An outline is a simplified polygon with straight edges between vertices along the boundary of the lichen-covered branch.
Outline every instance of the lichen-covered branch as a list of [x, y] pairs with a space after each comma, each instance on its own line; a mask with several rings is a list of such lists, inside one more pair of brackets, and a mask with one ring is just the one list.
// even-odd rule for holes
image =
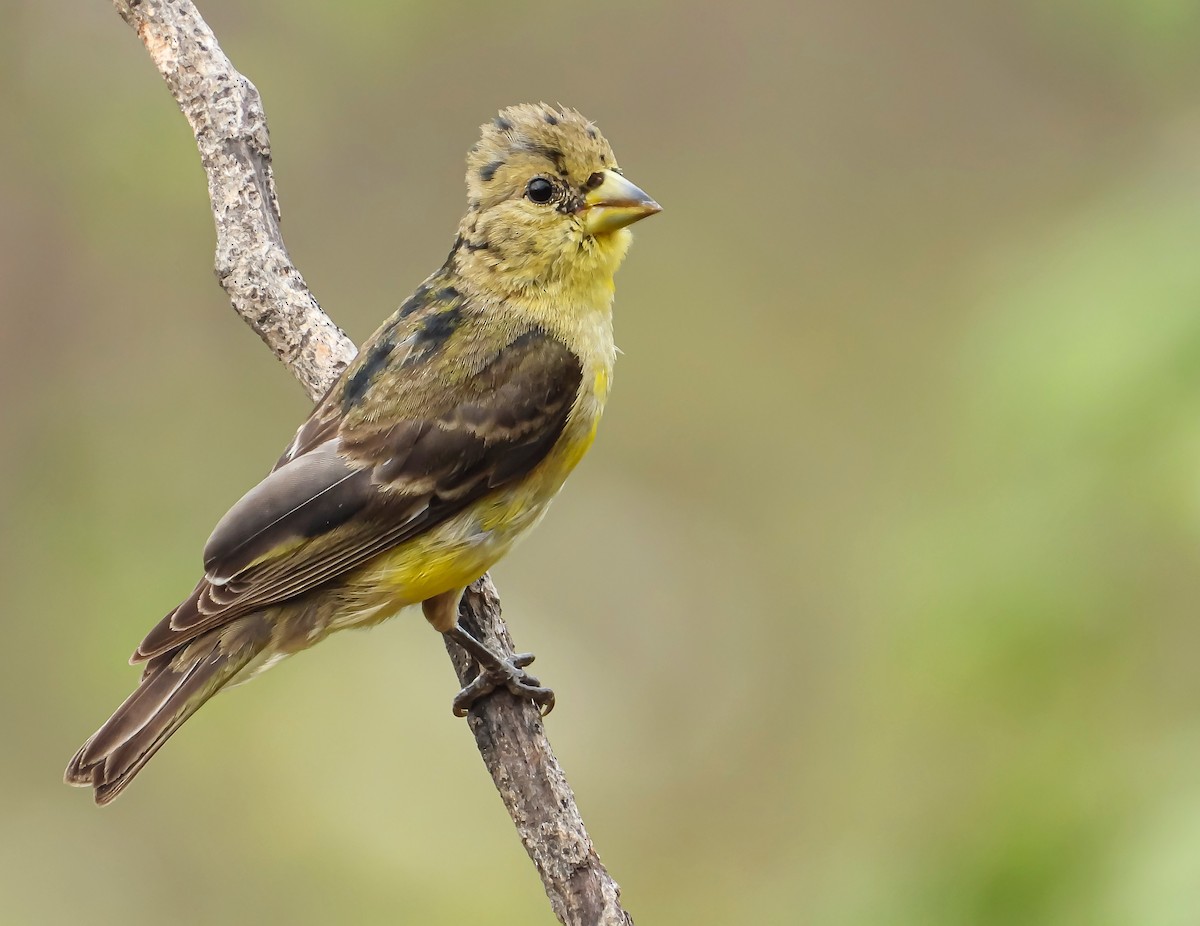
[[[216, 273], [233, 306], [316, 400], [354, 358], [355, 346], [319, 307], [285, 249], [279, 225], [280, 214], [274, 187], [266, 119], [259, 94], [251, 82], [235, 70], [190, 0], [113, 0], [118, 12], [136, 31], [193, 130], [206, 174], [217, 236]], [[597, 857], [569, 786], [545, 736], [541, 717], [533, 706], [500, 689], [471, 710], [468, 719], [482, 757], [540, 876], [557, 918], [568, 926], [632, 926], [632, 919], [619, 905], [619, 889]], [[494, 585], [486, 575], [464, 594], [459, 616], [475, 637], [511, 655], [513, 650]], [[449, 640], [446, 644], [461, 684], [468, 683], [476, 670], [473, 662]]]

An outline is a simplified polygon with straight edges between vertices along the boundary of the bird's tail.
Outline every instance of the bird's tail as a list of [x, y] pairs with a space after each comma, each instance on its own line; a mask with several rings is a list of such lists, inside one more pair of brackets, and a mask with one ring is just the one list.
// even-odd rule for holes
[[259, 615], [252, 615], [220, 630], [215, 630], [174, 651], [155, 658], [147, 666], [139, 686], [95, 734], [88, 739], [69, 763], [64, 778], [69, 785], [94, 788], [96, 804], [107, 804], [119, 794], [165, 742], [196, 711], [261, 653], [270, 635]]

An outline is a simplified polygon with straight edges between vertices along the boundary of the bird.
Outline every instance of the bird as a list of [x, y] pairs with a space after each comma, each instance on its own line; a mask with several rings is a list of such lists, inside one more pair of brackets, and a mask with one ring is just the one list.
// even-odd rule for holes
[[97, 805], [112, 802], [189, 717], [220, 689], [242, 682], [336, 631], [374, 625], [417, 603], [433, 628], [463, 646], [479, 665], [478, 676], [453, 698], [452, 711], [460, 717], [496, 688], [505, 688], [549, 713], [555, 695], [525, 670], [533, 655], [504, 656], [475, 638], [457, 621], [460, 595], [533, 527], [591, 445], [608, 396], [616, 353], [612, 329], [613, 278], [631, 243], [630, 224], [662, 211], [658, 203], [623, 175], [609, 144], [593, 123], [573, 108], [529, 103], [507, 107], [485, 125], [467, 157], [467, 207], [448, 257], [376, 331], [312, 411], [269, 474], [221, 516], [203, 550], [204, 573], [192, 592], [147, 633], [129, 661], [143, 667], [139, 686], [73, 756], [64, 776], [67, 784], [93, 788]]

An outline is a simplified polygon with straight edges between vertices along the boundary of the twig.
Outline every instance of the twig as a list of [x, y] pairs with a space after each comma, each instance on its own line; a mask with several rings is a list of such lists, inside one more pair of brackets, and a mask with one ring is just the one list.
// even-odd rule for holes
[[[259, 94], [251, 82], [235, 70], [190, 0], [113, 0], [118, 12], [136, 31], [193, 130], [206, 174], [217, 236], [216, 273], [233, 306], [315, 399], [324, 393], [354, 357], [356, 347], [319, 307], [288, 255], [282, 239], [266, 121]], [[632, 926], [632, 919], [619, 904], [619, 889], [597, 857], [565, 777], [551, 749], [536, 708], [501, 689], [479, 703], [467, 718], [483, 759], [538, 872], [557, 918], [567, 926]], [[464, 594], [459, 616], [476, 637], [511, 654], [513, 650], [494, 585], [485, 575]], [[446, 641], [460, 684], [469, 682], [477, 668], [460, 648]]]

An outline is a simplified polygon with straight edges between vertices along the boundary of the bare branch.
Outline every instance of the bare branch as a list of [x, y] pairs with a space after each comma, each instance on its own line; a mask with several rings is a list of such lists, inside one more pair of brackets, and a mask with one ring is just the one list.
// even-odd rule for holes
[[220, 283], [237, 311], [295, 376], [313, 399], [320, 397], [355, 356], [356, 347], [319, 307], [285, 249], [279, 225], [280, 214], [274, 184], [266, 120], [259, 93], [249, 80], [236, 71], [217, 43], [214, 35], [191, 2], [116, 0], [116, 9], [136, 31], [193, 130], [206, 175], [217, 236], [215, 268]]
[[[206, 174], [217, 234], [216, 273], [233, 306], [315, 399], [324, 393], [354, 357], [356, 347], [319, 307], [286, 251], [280, 230], [266, 119], [259, 94], [251, 82], [235, 70], [190, 0], [113, 0], [118, 12], [136, 31], [193, 130]], [[569, 786], [546, 737], [541, 719], [535, 707], [500, 689], [471, 709], [468, 719], [482, 757], [540, 875], [556, 916], [567, 926], [632, 926], [632, 919], [619, 905], [619, 889], [597, 857]], [[511, 655], [513, 650], [494, 585], [485, 575], [464, 594], [459, 617], [477, 638]], [[469, 682], [478, 668], [458, 646], [446, 641], [460, 684]]]
[[[520, 700], [502, 688], [486, 698], [467, 715], [477, 746], [530, 856], [538, 870], [557, 918], [569, 926], [633, 926], [633, 920], [620, 904], [620, 890], [599, 859], [586, 830], [571, 789], [545, 735], [540, 714], [530, 701]], [[460, 620], [477, 639], [509, 655], [514, 652], [512, 641], [500, 614], [500, 600], [493, 584], [487, 575], [467, 589], [460, 607]], [[466, 684], [477, 671], [469, 656], [450, 640], [445, 641], [461, 683]]]

